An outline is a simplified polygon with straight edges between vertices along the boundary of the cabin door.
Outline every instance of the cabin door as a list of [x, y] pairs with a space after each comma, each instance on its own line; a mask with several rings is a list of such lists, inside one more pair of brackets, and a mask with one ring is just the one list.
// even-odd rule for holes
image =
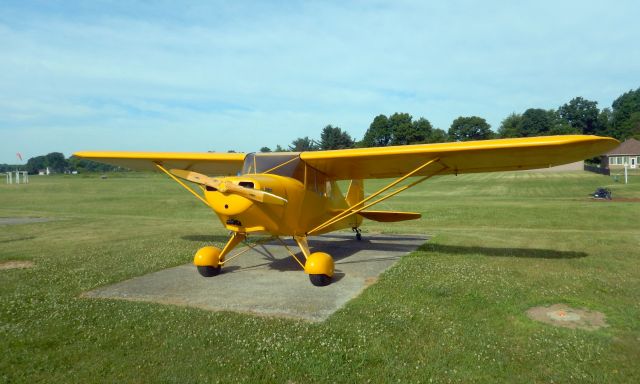
[[635, 169], [637, 166], [637, 158], [635, 157], [630, 157], [630, 167], [631, 169]]

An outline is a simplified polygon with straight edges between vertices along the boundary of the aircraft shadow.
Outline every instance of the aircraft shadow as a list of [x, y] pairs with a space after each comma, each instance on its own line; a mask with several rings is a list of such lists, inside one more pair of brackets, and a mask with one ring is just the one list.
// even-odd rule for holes
[[213, 235], [186, 235], [181, 237], [181, 239], [189, 241], [198, 242], [204, 242], [214, 244], [221, 244], [219, 243], [225, 244], [229, 240], [229, 236]]
[[[425, 241], [429, 239], [429, 236], [423, 235], [403, 235], [405, 234], [395, 236], [375, 234], [370, 237], [364, 232], [362, 235], [362, 242], [370, 242], [371, 239], [378, 241], [402, 241], [400, 240], [421, 241], [419, 240]], [[310, 237], [309, 240], [310, 243], [318, 238], [327, 239], [346, 240], [355, 239], [355, 235], [345, 233], [341, 234], [329, 233], [331, 234], [324, 234], [317, 237]]]
[[12, 242], [16, 242], [23, 241], [31, 240], [37, 238], [34, 236], [26, 236], [28, 237], [16, 238], [17, 239], [0, 240], [0, 244]]
[[417, 250], [427, 252], [432, 252], [456, 255], [474, 255], [479, 254], [484, 256], [497, 257], [528, 258], [557, 259], [565, 259], [582, 258], [588, 256], [588, 253], [573, 251], [562, 251], [547, 249], [513, 248], [496, 248], [459, 246], [451, 245], [432, 244], [426, 243]]
[[[427, 241], [426, 237], [375, 237], [373, 242], [365, 237], [360, 241], [356, 241], [354, 235], [330, 235], [332, 236], [323, 235], [318, 237], [309, 238], [309, 245], [311, 252], [321, 251], [329, 253], [337, 264], [334, 276], [334, 281], [338, 281], [345, 275], [340, 270], [340, 264], [348, 264], [367, 263], [397, 260], [403, 255], [417, 249], [416, 245], [403, 243], [407, 239]], [[262, 257], [264, 262], [236, 269], [232, 272], [242, 272], [267, 266], [268, 268], [279, 271], [300, 271], [302, 267], [291, 257], [282, 257], [281, 251], [275, 256], [271, 251], [272, 247], [285, 248], [276, 240], [265, 244], [256, 246], [251, 252], [258, 252]], [[396, 252], [395, 256], [369, 258], [365, 260], [357, 259], [350, 261], [344, 260], [358, 252], [368, 250], [379, 252]], [[294, 241], [287, 238], [284, 242], [300, 261], [304, 264], [304, 257]]]

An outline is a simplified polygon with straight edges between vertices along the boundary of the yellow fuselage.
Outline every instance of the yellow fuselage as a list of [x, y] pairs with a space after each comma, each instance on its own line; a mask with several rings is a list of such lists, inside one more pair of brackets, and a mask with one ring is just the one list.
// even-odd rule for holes
[[[280, 236], [303, 236], [311, 229], [330, 219], [340, 212], [349, 208], [336, 182], [331, 181], [321, 186], [314, 185], [313, 189], [306, 188], [304, 184], [293, 178], [271, 174], [250, 174], [240, 176], [223, 178], [224, 180], [247, 188], [266, 191], [288, 200], [286, 204], [282, 205], [257, 203], [236, 194], [221, 192], [207, 187], [204, 192], [207, 201], [226, 228], [235, 232], [247, 233], [262, 232]], [[358, 214], [338, 222], [323, 229], [320, 233], [325, 233], [340, 229], [357, 227], [361, 224], [362, 218]]]

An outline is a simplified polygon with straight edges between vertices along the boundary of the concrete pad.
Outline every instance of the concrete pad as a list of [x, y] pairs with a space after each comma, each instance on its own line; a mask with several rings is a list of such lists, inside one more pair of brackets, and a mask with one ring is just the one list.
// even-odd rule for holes
[[[201, 277], [193, 265], [188, 264], [160, 271], [85, 293], [83, 297], [118, 299], [153, 302], [194, 307], [216, 311], [233, 311], [271, 316], [278, 316], [315, 321], [324, 320], [375, 281], [379, 275], [405, 255], [415, 250], [428, 239], [423, 235], [364, 235], [362, 241], [356, 241], [354, 235], [340, 234], [331, 234], [310, 238], [309, 243], [312, 252], [321, 251], [329, 253], [334, 258], [336, 272], [331, 285], [324, 287], [312, 286], [307, 275], [278, 241], [259, 246], [224, 265], [221, 275], [209, 278]], [[299, 251], [293, 240], [284, 241], [294, 253]]]

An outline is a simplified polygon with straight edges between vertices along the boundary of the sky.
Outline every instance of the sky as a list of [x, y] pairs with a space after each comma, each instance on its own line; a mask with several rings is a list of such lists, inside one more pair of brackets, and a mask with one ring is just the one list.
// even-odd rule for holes
[[[485, 118], [495, 131], [506, 116], [533, 108], [554, 109], [578, 96], [597, 101], [600, 108], [608, 107], [622, 93], [640, 87], [640, 28], [637, 24], [640, 2], [635, 1], [387, 1], [155, 1], [2, 1], [0, 14], [0, 163], [20, 164], [31, 157], [57, 151], [69, 156], [79, 150], [186, 151], [256, 151], [263, 147], [287, 146], [297, 137], [319, 138], [322, 128], [329, 124], [340, 127], [360, 140], [376, 115], [403, 112], [428, 119], [433, 126], [447, 130], [454, 118], [475, 115]], [[15, 158], [20, 151], [24, 161]]]

